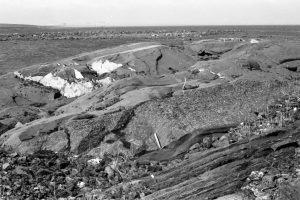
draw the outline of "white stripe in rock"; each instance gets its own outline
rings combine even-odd
[[[130,67],[128,67],[128,69],[135,72],[136,70]]]

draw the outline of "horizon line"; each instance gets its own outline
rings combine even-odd
[[[51,27],[70,28],[93,28],[108,27],[106,28],[115,27],[185,27],[208,26],[300,26],[300,24],[197,24],[199,25],[193,24],[184,24],[186,25],[181,24],[177,24],[157,25],[151,24],[153,25],[63,25],[59,24],[55,25],[47,24],[42,25],[40,24],[30,24],[10,23],[0,23],[0,25],[20,26],[30,26]]]

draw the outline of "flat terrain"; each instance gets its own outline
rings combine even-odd
[[[198,26],[176,27],[125,27],[75,28],[53,27],[28,26],[22,25],[10,25],[0,24],[0,75],[26,67],[35,64],[54,61],[81,53],[109,47],[117,46],[122,44],[145,41],[158,41],[169,44],[180,44],[184,41],[204,39],[208,38],[231,37],[250,37],[248,36],[263,38],[292,38],[300,36],[300,26]],[[51,37],[45,37],[47,32]],[[168,34],[174,34],[171,36],[165,36]],[[35,38],[33,35],[41,36]],[[54,38],[59,35],[61,38]],[[1,37],[5,41],[1,41]]]
[[[26,41],[0,41],[0,76],[8,72],[14,71],[19,69],[25,67],[35,64],[49,62],[58,60],[85,52],[93,51],[99,49],[110,47],[133,42],[136,42],[136,40],[122,40],[118,39],[104,40],[48,40]]]

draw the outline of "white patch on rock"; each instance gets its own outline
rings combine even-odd
[[[216,73],[210,70],[209,69],[210,73],[215,74],[216,74]]]
[[[21,122],[17,122],[17,125],[16,123],[15,128],[23,127],[24,126]]]
[[[52,73],[50,73],[48,74],[39,81],[42,85],[54,88],[54,89],[63,90],[61,89],[65,87],[66,86],[64,85],[68,83],[66,80],[65,80],[59,77],[54,77]]]
[[[110,85],[114,80],[110,77],[106,77],[106,78],[99,80],[95,81],[98,83],[104,85]]]
[[[32,76],[25,77],[20,73],[17,71],[15,71],[14,74],[16,76],[19,78],[30,81],[39,82],[40,82],[41,79],[45,77],[42,76],[38,76],[30,77]]]
[[[77,71],[79,70],[74,69],[75,74],[75,78],[78,79],[83,79],[84,78],[82,74],[80,73],[82,72]]]
[[[251,44],[255,44],[259,43],[259,41],[255,39],[251,39],[250,42]]]
[[[94,165],[98,165],[101,161],[101,159],[99,158],[95,158],[87,161],[88,163],[89,164]]]
[[[68,98],[76,97],[91,92],[93,89],[94,88],[92,83],[88,82],[72,82],[71,84],[69,83],[65,80],[59,77],[56,77],[51,74],[53,73],[49,73],[39,82],[45,86],[46,86],[54,88],[60,90],[62,94]]]
[[[81,188],[85,187],[85,183],[83,182],[78,182],[77,185],[80,189]]]
[[[220,77],[218,78],[225,78],[225,76],[223,74],[219,73],[216,74]]]
[[[136,70],[130,67],[127,68],[130,70],[136,72]]]
[[[95,71],[100,75],[105,73],[109,73],[122,66],[122,64],[114,63],[107,60],[106,60],[103,62],[102,60],[98,60],[100,61],[97,61],[93,63],[92,62],[91,68]]]
[[[88,82],[79,82],[77,83],[73,82],[70,84],[66,84],[66,86],[61,90],[62,94],[68,98],[70,98],[80,96],[90,92],[92,92],[92,91],[94,87],[92,83]]]
[[[21,74],[17,71],[16,72],[15,70],[14,75],[20,78],[23,78],[23,75]]]
[[[15,75],[20,78],[25,80],[29,80],[41,83],[42,85],[56,89],[58,89],[65,97],[70,98],[71,98],[83,95],[90,92],[94,89],[94,85],[90,82],[85,82],[81,81],[69,83],[69,82],[59,77],[54,76],[52,73],[50,73],[43,77],[42,76],[38,76],[30,77],[32,76],[25,77],[21,74],[18,72],[14,72]]]
[[[36,76],[32,77],[26,77],[25,79],[31,80],[32,81],[39,82],[45,77],[41,76]]]

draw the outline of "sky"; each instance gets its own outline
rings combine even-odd
[[[287,25],[300,25],[300,0],[0,0],[0,23],[21,24],[47,25],[94,26],[133,26],[178,25]]]

